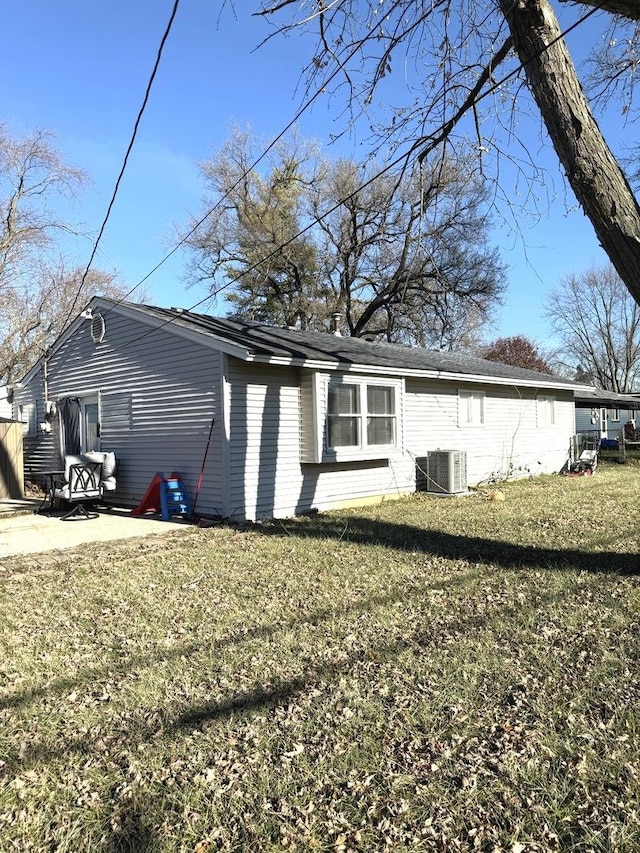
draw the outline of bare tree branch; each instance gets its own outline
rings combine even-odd
[[[617,15],[632,20],[640,20],[640,11],[639,4],[634,0],[558,0],[563,3],[569,3],[576,6],[586,6],[605,11],[613,15]]]

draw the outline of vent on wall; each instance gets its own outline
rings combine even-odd
[[[456,450],[438,450],[429,452],[425,457],[416,458],[416,490],[440,494],[455,494],[467,492],[467,462],[466,451]]]

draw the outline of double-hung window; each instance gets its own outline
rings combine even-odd
[[[328,452],[343,455],[349,451],[362,452],[385,448],[395,447],[397,443],[397,385],[372,382],[363,379],[353,380],[349,379],[345,381],[330,381],[328,387],[326,425],[326,446]]]

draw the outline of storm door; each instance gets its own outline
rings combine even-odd
[[[83,453],[91,451],[100,451],[100,431],[99,408],[99,400],[97,395],[80,398],[81,414],[81,449]]]

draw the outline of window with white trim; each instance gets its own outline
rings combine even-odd
[[[349,379],[345,381],[330,381],[328,386],[326,422],[326,446],[328,452],[338,454],[349,451],[365,451],[374,449],[391,448],[397,446],[397,385],[372,382],[362,379]]]
[[[23,426],[23,435],[26,437],[32,437],[36,435],[36,408],[34,403],[18,404],[18,417]]]
[[[485,421],[485,396],[484,392],[476,391],[459,391],[459,426],[476,426],[483,425]]]
[[[551,395],[538,395],[537,400],[537,404],[538,426],[552,426],[555,422],[555,397]]]
[[[614,422],[619,422],[620,420],[620,416],[619,409],[612,409],[611,412],[611,421]]]

